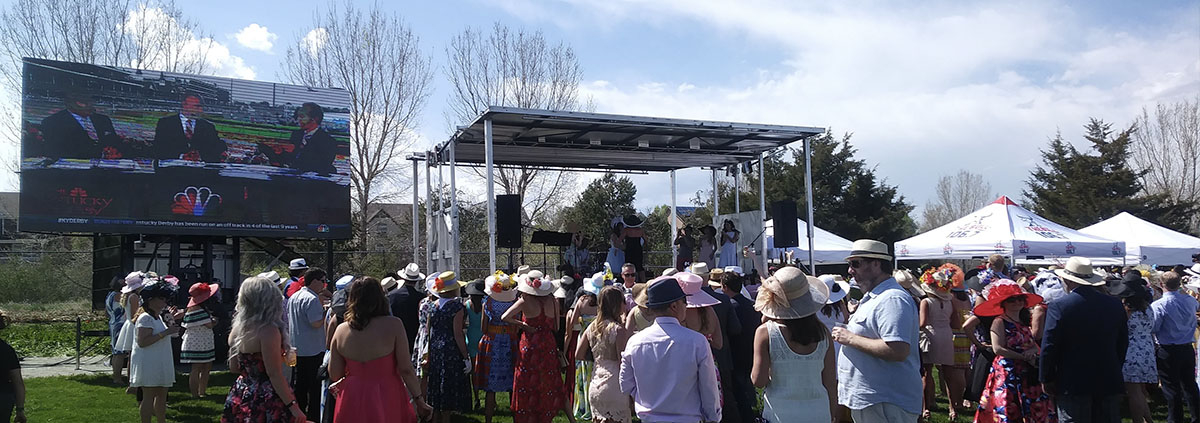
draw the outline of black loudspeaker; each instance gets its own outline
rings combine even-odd
[[[787,200],[777,201],[772,203],[772,211],[774,230],[774,248],[795,247],[799,245],[797,218],[797,207],[794,201]]]
[[[519,195],[497,195],[495,200],[496,210],[497,240],[497,246],[503,248],[522,248],[521,200]]]

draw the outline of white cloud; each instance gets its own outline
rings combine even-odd
[[[257,23],[252,23],[239,31],[235,36],[238,43],[244,47],[269,53],[278,37],[275,33],[270,32],[267,27],[258,25]]]
[[[147,51],[147,59],[142,63],[131,63],[132,66],[154,69],[169,69],[176,62],[199,59],[203,61],[204,73],[215,75],[247,79],[255,79],[256,73],[253,68],[245,64],[242,58],[232,54],[227,46],[209,37],[200,37],[183,27],[172,17],[159,8],[149,8],[143,5],[130,14],[125,26],[127,32],[142,44],[141,48]]]
[[[1123,28],[1098,25],[1065,6],[1040,3],[988,4],[940,3],[935,6],[844,3],[803,4],[787,1],[752,1],[686,0],[588,2],[569,0],[570,11],[552,17],[568,30],[584,21],[603,21],[607,25],[697,26],[697,33],[769,45],[787,58],[766,73],[761,62],[717,83],[671,80],[669,76],[645,77],[640,80],[583,84],[580,97],[591,97],[600,112],[817,126],[852,132],[860,156],[878,167],[878,173],[916,205],[923,205],[938,177],[965,168],[984,175],[999,192],[1018,198],[1026,177],[1039,160],[1037,152],[1060,127],[1067,139],[1081,143],[1082,127],[1091,116],[1125,126],[1143,106],[1190,98],[1200,91],[1200,42],[1194,9],[1155,25],[1144,33],[1127,33]],[[643,185],[655,204],[668,201],[664,184]],[[508,0],[508,10],[522,10],[523,0]],[[612,78],[601,70],[588,70],[592,76]],[[680,202],[693,193],[680,188]]]
[[[328,31],[324,28],[316,28],[309,31],[302,39],[302,45],[307,49],[310,54],[314,54],[324,46],[328,38]]]

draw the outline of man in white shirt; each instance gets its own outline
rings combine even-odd
[[[198,94],[186,94],[182,100],[180,112],[159,119],[156,126],[152,149],[156,151],[155,158],[176,160],[180,159],[209,162],[223,162],[227,147],[221,139],[214,124],[203,118],[203,102]]]
[[[294,389],[297,403],[311,421],[320,421],[320,399],[321,385],[317,378],[325,350],[325,308],[320,297],[325,290],[327,275],[322,269],[314,267],[308,270],[302,279],[306,284],[287,300],[287,317],[291,342],[296,351],[297,358],[294,370]]]
[[[704,335],[682,326],[679,322],[687,313],[686,297],[677,280],[672,277],[662,277],[647,285],[647,305],[654,320],[653,325],[631,336],[622,355],[620,374],[620,389],[634,398],[635,411],[642,422],[715,422],[721,420],[722,413],[715,365],[709,344]]]

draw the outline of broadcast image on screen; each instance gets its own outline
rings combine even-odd
[[[23,60],[21,185],[19,229],[23,231],[70,233],[86,232],[247,236],[342,239],[350,236],[349,96],[344,90],[33,59]]]

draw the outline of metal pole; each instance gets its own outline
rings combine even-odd
[[[740,165],[734,165],[734,198],[735,214],[740,213]]]
[[[805,164],[806,203],[807,215],[806,223],[808,242],[808,255],[811,274],[815,274],[814,250],[814,220],[813,193],[812,170],[811,161],[812,157],[810,137],[804,138]]]
[[[765,176],[764,167],[765,153],[759,153],[758,162],[759,184],[759,201],[760,213],[762,217],[762,222],[759,223],[765,228],[766,214],[765,203]],[[766,236],[761,236],[759,239],[760,245],[758,249],[769,262],[767,250]],[[765,267],[763,271],[767,271]],[[760,275],[764,277],[767,275]]]
[[[671,234],[672,240],[677,236],[678,232],[677,221],[678,217],[677,212],[676,189],[676,170],[670,170],[670,184],[671,210],[670,214],[671,230]],[[672,266],[677,263],[679,252],[677,247],[675,247],[673,241],[672,244]]]
[[[450,166],[449,171],[450,175],[451,215],[451,232],[452,236],[451,265],[455,273],[459,274],[459,250],[460,246],[459,239],[459,207],[456,188],[456,176],[455,149],[456,143],[452,139],[449,144],[449,154]]]
[[[717,229],[718,237],[718,248],[719,250],[720,238],[722,229],[718,223],[719,207],[719,200],[717,180],[717,169],[713,168],[711,171],[711,176],[713,207],[713,226]]]
[[[426,224],[426,235],[425,244],[426,248],[425,255],[425,268],[427,272],[432,272],[432,256],[430,248],[433,238],[433,227],[432,202],[434,197],[432,194],[432,188],[430,170],[431,162],[430,152],[426,151],[425,174],[426,200],[425,208]]]
[[[418,212],[419,192],[418,184],[419,180],[418,162],[415,157],[412,160],[412,204],[411,208],[412,212],[412,242],[413,252],[412,263],[418,263],[420,255],[419,248],[419,216]]]
[[[484,123],[485,158],[487,197],[487,216],[489,239],[489,268],[487,274],[496,270],[496,231],[495,208],[494,183],[493,152],[493,124],[491,119],[486,119]]]
[[[438,239],[435,259],[434,262],[438,272],[446,270],[444,262],[446,246],[442,242],[441,236],[443,230],[445,210],[445,201],[443,171],[441,164],[442,156],[442,151],[435,150],[437,179],[436,186],[437,199],[435,229],[435,235]]]

